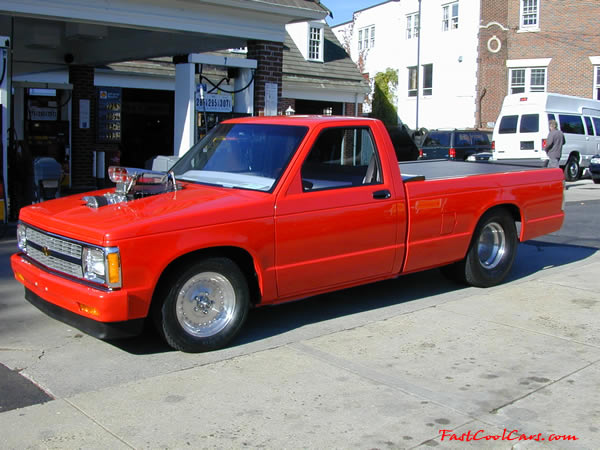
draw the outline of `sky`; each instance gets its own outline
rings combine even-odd
[[[353,12],[378,4],[382,3],[386,0],[321,0],[321,3],[331,10],[333,14],[333,20],[329,16],[327,19],[328,24],[332,26],[340,24],[351,20]]]

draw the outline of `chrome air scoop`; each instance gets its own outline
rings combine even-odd
[[[163,172],[134,168],[111,166],[108,170],[109,177],[112,182],[116,183],[116,188],[114,192],[108,192],[101,196],[86,196],[82,198],[90,208],[96,208],[107,205],[131,201],[137,199],[153,195],[174,191],[178,189],[176,181],[173,172]]]

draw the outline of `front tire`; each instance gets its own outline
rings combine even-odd
[[[248,283],[240,268],[228,258],[208,258],[194,264],[171,280],[170,285],[161,307],[157,309],[159,315],[157,322],[161,332],[169,345],[175,349],[186,352],[193,353],[215,350],[225,347],[238,333],[246,318],[250,304]]]
[[[580,177],[581,171],[578,159],[574,156],[570,156],[564,168],[565,180],[570,182],[577,181]]]
[[[477,287],[490,287],[501,283],[511,270],[516,254],[518,242],[515,223],[513,217],[505,210],[499,209],[488,212],[482,217],[475,230],[467,255],[463,260],[449,266],[442,268],[442,272],[450,278]]]

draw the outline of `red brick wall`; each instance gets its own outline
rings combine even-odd
[[[495,122],[499,113],[503,99],[507,93],[507,76],[506,61],[508,53],[508,45],[507,32],[497,25],[490,23],[497,22],[506,28],[507,24],[509,0],[481,0],[481,25],[487,28],[481,28],[479,34],[478,94],[477,109],[477,126],[486,127],[489,122]],[[500,50],[495,52],[488,50],[488,43],[492,50],[498,50],[498,40],[500,44]]]
[[[588,56],[600,56],[600,0],[580,0],[567,2],[563,0],[545,0],[540,3],[540,31],[526,33],[511,31],[508,59],[539,58],[552,58],[547,70],[547,92],[593,98],[593,67]],[[519,26],[519,1],[511,1],[509,11],[509,25],[512,30],[517,30]]]
[[[353,103],[345,103],[345,116],[355,116],[355,104]],[[358,106],[358,111],[356,115],[358,116],[362,116],[362,106],[363,108],[362,102],[359,102],[357,106]]]
[[[295,107],[296,100],[292,98],[281,98],[279,102],[280,107],[283,114],[285,115],[285,111],[290,107],[295,111],[296,109],[296,105]]]
[[[540,30],[535,32],[519,32],[520,0],[481,0],[481,25],[485,26],[494,20],[510,30],[506,31],[495,25],[480,30],[479,43],[480,55],[478,79],[478,89],[480,96],[484,89],[486,93],[481,102],[480,114],[482,125],[496,120],[504,97],[508,92],[508,71],[505,60],[544,58],[552,58],[547,70],[547,91],[562,94],[593,98],[593,79],[594,71],[588,56],[600,56],[600,0],[580,0],[568,2],[561,0],[544,0],[540,2]],[[503,44],[501,50],[495,54],[488,51],[487,42],[495,34]]]
[[[93,172],[93,151],[115,152],[119,147],[114,144],[96,144],[96,89],[94,85],[94,67],[74,65],[69,67],[69,82],[73,84],[72,99],[72,111],[71,160],[72,184],[74,188],[83,187],[94,187],[96,182]],[[90,129],[79,129],[79,102],[82,98],[90,100]],[[106,154],[108,160],[109,153]]]
[[[283,43],[275,42],[249,40],[247,43],[247,59],[257,59],[257,68],[255,72],[254,83],[254,115],[264,115],[265,107],[265,83],[277,83],[278,87],[278,106],[277,108],[278,114],[283,114],[282,103],[281,105],[282,81]]]

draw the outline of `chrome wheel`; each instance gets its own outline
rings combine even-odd
[[[506,251],[506,239],[503,227],[499,224],[495,222],[490,222],[481,230],[477,247],[477,252],[480,264],[487,269],[495,269],[502,260]]]
[[[580,167],[579,162],[577,158],[571,155],[568,160],[566,165],[564,169],[565,179],[567,181],[575,181],[579,179],[580,173]]]
[[[510,271],[516,256],[518,241],[514,216],[510,211],[503,207],[496,207],[483,215],[476,226],[470,246],[464,259],[444,268],[443,273],[454,280],[478,287],[488,287],[496,285],[503,281]]]
[[[236,297],[234,287],[226,277],[216,272],[202,272],[188,279],[177,294],[175,309],[177,319],[182,328],[191,335],[197,337],[208,337],[216,335],[224,329],[233,320],[236,301]]]

